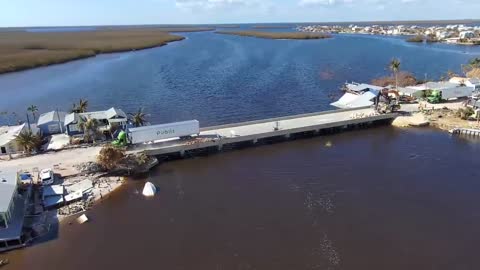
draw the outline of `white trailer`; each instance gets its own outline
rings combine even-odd
[[[131,144],[137,144],[146,142],[162,140],[174,138],[179,137],[185,137],[200,133],[199,121],[194,120],[179,122],[157,125],[146,126],[134,128],[128,128],[128,134],[129,140]]]

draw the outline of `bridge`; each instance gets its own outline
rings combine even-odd
[[[128,152],[143,152],[151,156],[174,156],[183,157],[205,152],[219,151],[223,149],[231,149],[239,147],[250,146],[286,140],[313,136],[332,133],[364,127],[368,127],[377,124],[389,123],[398,115],[395,113],[379,114],[372,108],[359,108],[355,109],[347,109],[328,111],[274,118],[238,123],[223,125],[201,128],[199,135],[185,140],[176,139],[156,142],[151,144],[145,144],[133,146]]]

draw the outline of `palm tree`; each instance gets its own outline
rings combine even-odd
[[[139,127],[145,125],[146,121],[146,117],[148,117],[148,116],[143,110],[143,108],[139,108],[137,112],[133,113],[129,113],[130,119],[134,125],[135,127]]]
[[[30,105],[27,109],[27,111],[31,112],[31,113],[33,117],[34,123],[36,120],[36,112],[38,112],[38,110],[37,106],[33,105]]]
[[[85,141],[89,142],[92,138],[93,140],[94,144],[98,133],[98,123],[97,119],[91,118],[89,118],[85,121],[80,123],[80,128],[83,130],[84,134]]]
[[[1,113],[0,111],[0,115],[5,118],[5,122],[9,125],[8,111],[2,111]]]
[[[389,64],[389,69],[394,73],[395,77],[396,85],[396,89],[398,89],[398,73],[400,70],[401,63],[399,59],[395,58],[393,58]]]
[[[78,113],[83,113],[87,112],[88,104],[88,100],[84,99],[80,99],[78,105],[74,103],[72,108],[71,112]]]
[[[30,154],[31,152],[39,147],[41,143],[41,140],[39,136],[34,134],[29,130],[22,131],[22,132],[16,136],[16,141],[24,150],[27,154]]]

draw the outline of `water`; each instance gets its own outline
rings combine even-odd
[[[480,55],[480,47],[464,47],[441,44],[425,45],[407,43],[398,38],[351,35],[341,35],[325,40],[268,40],[216,34],[211,32],[196,33],[180,33],[188,39],[158,48],[128,53],[101,55],[97,57],[64,64],[15,73],[0,75],[0,88],[3,96],[8,98],[0,99],[0,111],[16,112],[18,118],[24,119],[27,107],[34,103],[43,112],[58,109],[68,111],[79,98],[88,98],[90,110],[103,110],[115,106],[132,113],[142,106],[151,115],[150,122],[154,123],[198,119],[203,126],[331,109],[329,103],[340,96],[339,87],[346,81],[368,82],[373,78],[389,74],[386,65],[394,56],[402,60],[402,69],[414,72],[420,78],[437,78],[448,70],[460,72],[460,66],[471,58]],[[8,119],[0,117],[0,123],[6,123]],[[15,122],[14,117],[10,115],[9,122]]]
[[[159,188],[159,193],[149,200],[139,194],[143,186],[144,180],[131,181],[118,192],[89,212],[91,223],[67,225],[61,228],[58,239],[7,254],[12,262],[6,269],[118,269],[279,269],[350,269],[354,270],[397,269],[425,270],[480,269],[480,259],[477,255],[480,220],[480,183],[479,158],[480,144],[429,129],[401,131],[391,126],[223,153],[216,155],[162,164],[147,177]],[[332,147],[324,147],[329,140]]]

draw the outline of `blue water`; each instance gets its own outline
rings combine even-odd
[[[19,118],[24,118],[28,105],[35,104],[43,112],[55,109],[67,110],[80,98],[88,98],[90,110],[103,110],[115,105],[129,113],[143,106],[150,115],[150,122],[156,123],[194,119],[200,120],[202,126],[332,109],[329,103],[340,95],[339,87],[346,81],[357,81],[368,82],[373,78],[389,74],[386,65],[394,57],[401,58],[403,70],[411,71],[420,78],[437,78],[448,70],[461,72],[461,64],[466,63],[469,59],[480,55],[480,47],[466,47],[441,44],[410,44],[400,38],[354,35],[338,35],[328,40],[270,40],[217,34],[210,32],[182,33],[188,39],[162,47],[129,53],[109,54],[63,64],[21,72],[0,75],[0,89],[3,97],[0,101],[0,111],[16,112]]]

